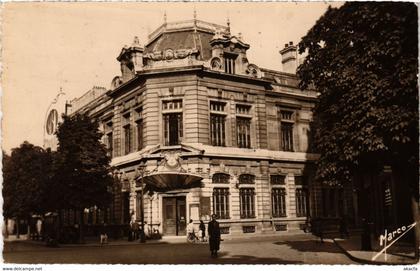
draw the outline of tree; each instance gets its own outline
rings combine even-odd
[[[70,208],[80,211],[80,226],[83,226],[83,212],[85,208],[96,206],[100,208],[106,207],[110,200],[111,196],[109,192],[109,188],[112,184],[112,178],[110,174],[110,160],[105,147],[100,141],[102,135],[98,128],[98,123],[90,118],[87,114],[77,114],[70,116],[63,116],[63,121],[59,126],[57,132],[58,143],[56,169],[56,180],[57,190],[62,191],[56,198],[61,208]]]
[[[329,8],[303,38],[299,44],[299,53],[308,53],[305,60],[298,70],[301,81],[300,86],[303,90],[313,85],[320,94],[318,102],[314,110],[314,145],[320,154],[316,176],[318,180],[339,184],[350,180],[357,174],[376,174],[386,165],[392,166],[393,173],[399,175],[399,185],[406,187],[411,194],[414,219],[418,221],[418,165],[419,161],[418,122],[418,94],[417,81],[418,65],[417,8],[414,3],[370,2],[349,2],[338,8]]]
[[[14,148],[9,156],[3,152],[3,176],[4,180],[3,184],[4,214],[5,218],[16,218],[18,223],[20,219],[29,219],[32,214],[42,214],[52,209],[49,200],[53,158],[51,151],[42,149],[41,147],[35,146],[25,141],[18,148]]]

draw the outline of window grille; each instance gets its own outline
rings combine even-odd
[[[241,188],[240,191],[240,217],[243,218],[255,218],[255,192],[254,188]]]
[[[272,213],[273,217],[286,217],[286,192],[285,188],[273,188],[272,191]]]
[[[225,184],[229,183],[230,176],[229,174],[221,173],[215,173],[212,177],[212,183],[225,183]]]
[[[285,185],[285,177],[287,176],[283,175],[271,175],[270,177],[270,181],[272,185]]]
[[[250,148],[251,146],[250,123],[250,119],[237,117],[237,143],[239,148]]]
[[[255,176],[250,174],[241,174],[239,177],[239,184],[254,184],[255,182]]]
[[[210,119],[210,126],[211,144],[214,146],[225,146],[225,116],[216,114],[211,114]]]
[[[296,188],[296,216],[299,217],[303,217],[307,215],[307,199],[308,201],[307,194],[307,189],[305,188]]]
[[[229,217],[229,188],[214,188],[213,191],[213,213],[217,215],[218,218],[223,219],[228,219]]]

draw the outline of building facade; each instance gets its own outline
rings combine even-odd
[[[143,47],[137,37],[130,47],[124,47],[117,58],[121,66],[121,75],[114,78],[109,89],[96,87],[81,97],[70,102],[69,113],[87,112],[101,123],[104,144],[109,148],[116,183],[113,202],[105,216],[108,223],[127,224],[144,216],[146,232],[158,231],[164,235],[184,235],[189,219],[209,221],[211,214],[217,214],[223,233],[230,235],[271,233],[301,230],[308,216],[337,217],[344,214],[355,218],[355,204],[352,189],[323,187],[313,182],[314,166],[318,154],[311,153],[309,140],[311,112],[318,95],[314,90],[300,91],[295,73],[298,61],[296,46],[289,42],[281,52],[284,72],[263,68],[251,63],[246,56],[250,47],[241,36],[231,34],[229,26],[218,25],[195,19],[188,21],[165,23],[149,35],[149,39]]]

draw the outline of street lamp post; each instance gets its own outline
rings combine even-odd
[[[140,241],[141,243],[145,243],[146,242],[145,237],[144,217],[144,184],[143,179],[145,171],[146,166],[143,163],[139,165],[140,177],[141,195],[140,203],[141,217],[141,228]]]

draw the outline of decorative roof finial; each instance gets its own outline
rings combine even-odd
[[[168,23],[167,22],[167,18],[166,9],[164,12],[164,24]]]
[[[230,20],[229,15],[228,13],[227,20],[227,32],[230,36]]]
[[[198,19],[197,18],[197,13],[195,5],[194,7],[193,16],[194,20]]]
[[[140,43],[138,36],[135,36],[133,42],[133,46],[134,46],[138,45],[139,47]]]

